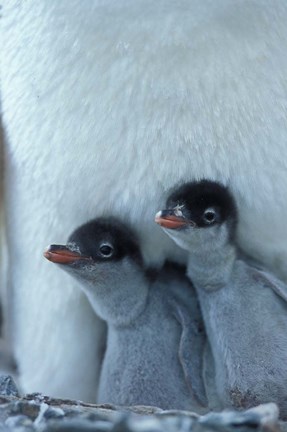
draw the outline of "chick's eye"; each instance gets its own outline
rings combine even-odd
[[[102,244],[99,249],[100,249],[100,252],[103,257],[107,258],[112,256],[114,251],[113,247],[110,245],[106,244]]]
[[[210,224],[216,221],[216,211],[213,209],[206,209],[203,215],[203,219],[205,223]]]

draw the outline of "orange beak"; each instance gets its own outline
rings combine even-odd
[[[188,220],[182,217],[174,215],[174,210],[170,209],[167,210],[162,210],[158,212],[155,216],[155,222],[161,226],[165,228],[171,229],[175,229],[183,227],[192,224]]]
[[[59,245],[50,245],[44,252],[43,254],[45,258],[54,263],[63,264],[68,264],[76,261],[85,259],[88,260],[89,258],[82,255],[74,251],[72,251],[65,246]]]

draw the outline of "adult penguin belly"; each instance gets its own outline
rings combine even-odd
[[[287,212],[286,81],[286,59],[283,42],[286,37],[287,5],[283,2],[269,3],[220,0],[215,2],[182,1],[95,1],[91,4],[77,0],[22,2],[11,0],[4,13],[3,78],[2,82],[5,142],[6,206],[9,261],[10,328],[23,391],[35,391],[87,400],[95,400],[99,364],[102,327],[72,279],[48,265],[42,258],[43,246],[52,241],[62,243],[75,227],[96,216],[112,213],[131,223],[139,232],[146,260],[159,264],[167,257],[184,260],[184,256],[153,222],[154,214],[164,204],[169,188],[181,182],[203,177],[229,184],[240,207],[239,240],[244,250],[260,259],[281,277],[286,276],[287,236],[284,216]]]

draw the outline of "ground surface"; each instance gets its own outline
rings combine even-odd
[[[232,412],[212,413],[202,416],[198,416],[192,412],[180,411],[164,411],[155,407],[118,407],[111,405],[98,405],[83,403],[79,401],[56,399],[38,394],[20,396],[12,377],[3,374],[0,378],[0,432],[121,432],[215,432],[219,431],[228,432],[246,432],[253,431],[272,432],[287,431],[286,424],[278,421],[278,410],[275,404],[266,404],[244,412]]]

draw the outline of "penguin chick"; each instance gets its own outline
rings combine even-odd
[[[235,241],[235,233],[237,225],[237,209],[233,198],[227,187],[212,181],[204,180],[185,184],[170,194],[166,204],[167,209],[157,213],[155,220],[172,239],[182,248],[188,251],[188,260],[187,273],[196,288],[215,365],[215,383],[218,394],[225,407],[249,408],[260,403],[277,402],[283,418],[287,416],[287,286],[272,275],[239,258]]]
[[[201,371],[205,336],[200,330],[201,316],[196,296],[188,279],[175,268],[166,267],[152,282],[144,271],[141,254],[134,233],[117,220],[110,218],[99,218],[87,223],[76,230],[70,237],[66,246],[52,245],[45,251],[44,256],[49,260],[59,265],[80,281],[83,290],[97,315],[106,321],[108,329],[107,345],[102,367],[98,397],[98,403],[111,403],[119,405],[151,405],[166,409],[179,409],[200,411],[205,401],[205,393],[201,376]],[[192,342],[186,343],[186,326],[191,326]]]

